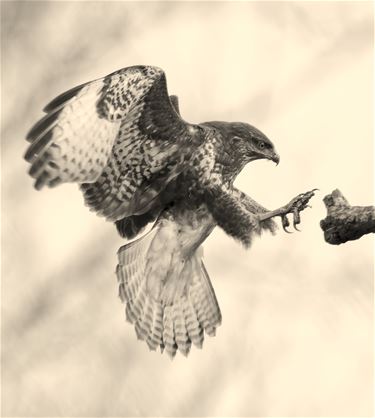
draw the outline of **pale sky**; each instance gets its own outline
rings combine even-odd
[[[322,198],[338,187],[353,205],[373,205],[373,14],[371,2],[220,2],[198,3],[162,2],[2,2],[2,141],[3,253],[2,282],[3,416],[336,416],[369,416],[373,414],[373,239],[370,235],[338,247],[325,244],[319,222],[326,214]],[[271,210],[285,204],[297,194],[316,187],[320,189],[310,208],[302,213],[302,232],[287,236],[281,229],[276,236],[264,235],[247,251],[217,228],[204,244],[205,260],[224,319],[214,338],[206,337],[202,351],[193,347],[188,358],[177,356],[173,362],[137,341],[133,327],[125,322],[124,310],[117,296],[116,251],[124,242],[116,233],[114,226],[88,211],[75,185],[64,185],[52,190],[35,191],[27,174],[28,165],[22,158],[26,148],[25,133],[42,115],[43,106],[64,90],[127,66],[138,64],[157,65],[165,70],[170,94],[178,94],[183,119],[196,123],[211,120],[243,121],[259,127],[273,142],[282,159],[278,167],[261,160],[248,165],[235,182],[238,187]]]

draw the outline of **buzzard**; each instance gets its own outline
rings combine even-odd
[[[184,355],[188,354],[192,343],[198,347],[203,345],[204,333],[214,336],[216,328],[221,322],[221,312],[210,280],[202,260],[202,243],[217,225],[248,248],[253,236],[264,230],[275,231],[274,217],[280,215],[284,229],[289,225],[287,215],[292,213],[294,228],[300,221],[300,211],[306,208],[314,190],[299,195],[288,204],[274,211],[269,211],[232,185],[236,177],[247,163],[259,159],[268,159],[278,164],[279,158],[271,141],[260,131],[247,123],[211,122],[192,124],[185,121],[180,116],[177,96],[168,96],[165,73],[160,69],[152,66],[134,66],[119,70],[105,77],[75,87],[52,100],[45,108],[46,115],[34,125],[27,135],[30,144],[24,157],[31,165],[29,173],[35,180],[35,188],[51,187],[68,182],[78,183],[88,207],[115,224],[120,235],[130,240],[142,232],[149,223],[153,223],[152,229],[141,237],[122,246],[118,252],[117,276],[119,284],[119,296],[126,305],[126,318],[134,325],[138,338],[145,341],[152,351],[159,347],[173,357],[178,349]]]

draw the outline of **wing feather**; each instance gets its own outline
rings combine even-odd
[[[39,138],[43,134],[53,129],[58,120],[58,116],[61,109],[58,108],[53,110],[37,122],[27,134],[26,138],[29,142],[33,142]],[[34,152],[30,151],[31,147],[28,149],[28,153],[32,154]],[[25,160],[30,161],[26,156],[25,155]]]
[[[65,92],[59,95],[44,107],[43,111],[46,112],[51,112],[54,110],[59,110],[66,102],[75,97],[78,93],[87,83],[85,83],[72,88]]]
[[[45,108],[47,115],[34,125],[27,135],[27,140],[32,142],[25,155],[26,160],[31,163],[30,175],[36,179],[35,186],[39,189],[46,185],[50,187],[66,182],[78,182],[84,194],[86,204],[93,210],[111,220],[117,220],[135,214],[145,213],[161,191],[184,169],[191,153],[191,148],[198,137],[198,129],[182,120],[178,112],[177,98],[168,96],[165,74],[160,68],[146,66],[136,66],[122,69],[103,78],[73,88],[55,98]]]
[[[63,98],[51,103],[46,109],[53,109],[31,129],[27,136],[32,142],[25,155],[25,159],[31,163],[30,175],[35,178],[39,188],[45,185],[51,186],[58,179],[57,183],[70,182],[95,181],[102,171],[106,164],[121,122],[111,122],[98,116],[95,110],[95,103],[100,96],[104,81],[100,80],[87,84],[80,89],[75,96],[69,99],[71,93]],[[54,110],[53,104],[57,105],[67,98],[63,107]]]

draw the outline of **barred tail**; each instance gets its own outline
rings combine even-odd
[[[202,250],[198,249],[189,259],[183,260],[176,249],[176,241],[171,238],[170,232],[158,225],[143,237],[129,244],[122,246],[118,252],[119,263],[116,270],[119,283],[119,295],[122,301],[126,303],[126,319],[133,324],[138,338],[145,341],[151,350],[156,350],[158,346],[173,358],[178,350],[184,355],[188,355],[192,343],[201,349],[204,338],[204,331],[211,336],[215,335],[216,328],[221,322],[221,313],[208,275],[201,258]]]

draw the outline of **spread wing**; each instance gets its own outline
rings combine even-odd
[[[112,220],[116,220],[122,217],[146,212],[166,185],[183,170],[191,152],[191,146],[197,138],[198,129],[182,120],[173,107],[168,95],[165,74],[160,68],[146,66],[136,66],[122,69],[103,78],[76,87],[60,95],[45,107],[46,115],[28,133],[27,138],[31,143],[24,158],[31,163],[30,175],[36,179],[35,186],[38,190],[46,185],[52,187],[65,182],[79,182],[87,204],[94,210]]]

